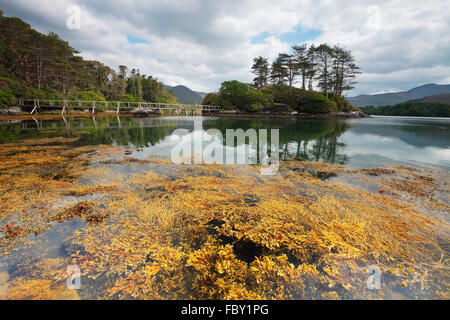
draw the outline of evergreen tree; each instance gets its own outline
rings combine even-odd
[[[268,59],[261,56],[260,56],[253,59],[252,71],[256,76],[253,81],[254,81],[254,86],[257,88],[261,88],[266,86],[269,75],[269,66]]]
[[[270,75],[271,83],[274,84],[285,84],[287,76],[287,71],[282,62],[280,57],[279,57],[274,61],[272,62],[270,70]]]
[[[296,45],[292,46],[292,48],[298,66],[299,72],[302,78],[302,89],[306,91],[306,85],[307,73],[310,68],[310,58],[309,60],[307,45],[305,44],[301,44],[303,45]]]
[[[327,98],[330,90],[332,86],[332,80],[333,80],[331,72],[332,72],[333,63],[332,58],[333,60],[333,49],[327,44],[320,44],[315,50],[316,58],[317,56],[319,74],[317,78],[319,81],[318,85],[322,90]]]
[[[279,54],[280,61],[282,65],[285,69],[287,74],[286,76],[288,83],[290,91],[289,92],[291,96],[292,94],[292,87],[296,77],[299,75],[299,70],[298,63],[294,55],[286,54],[287,53],[283,53]]]

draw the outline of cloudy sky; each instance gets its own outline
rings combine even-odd
[[[0,8],[6,16],[18,16],[43,33],[54,31],[81,52],[82,57],[98,60],[116,69],[121,64],[140,69],[141,73],[150,74],[169,85],[183,84],[197,91],[216,91],[222,81],[234,79],[249,82],[253,77],[250,70],[253,57],[261,55],[273,59],[280,52],[287,52],[291,45],[302,42],[340,44],[352,50],[363,72],[358,78],[358,85],[348,95],[406,90],[425,83],[450,83],[450,0],[379,0],[375,1],[353,0],[132,0],[125,1],[113,0],[0,0]],[[80,9],[80,28],[68,28],[67,21],[73,27],[73,9],[74,4]]]

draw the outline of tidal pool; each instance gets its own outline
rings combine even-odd
[[[358,120],[216,117],[163,117],[159,118],[98,117],[42,120],[1,121],[0,127],[0,299],[352,299],[356,298],[371,299],[449,299],[449,214],[450,119],[380,117]],[[194,140],[202,136],[193,131],[195,121],[201,121],[202,133],[209,129],[280,129],[280,170],[276,176],[261,176],[258,165],[174,165],[170,159],[171,149],[176,141],[171,134],[178,128],[189,129]],[[82,286],[77,290],[67,288],[67,266],[80,268]],[[380,271],[380,289],[369,288],[367,282],[374,267]],[[257,152],[259,145],[233,146],[239,151]]]

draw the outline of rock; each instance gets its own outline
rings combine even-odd
[[[324,115],[324,116],[331,117],[353,118],[368,118],[370,117],[361,111],[353,111],[351,112],[331,112]]]
[[[8,109],[0,109],[0,115],[22,115],[23,113],[19,107],[12,107]]]
[[[132,114],[139,115],[149,115],[160,114],[157,112],[155,112],[150,109],[141,107],[138,107],[133,109],[129,112]]]

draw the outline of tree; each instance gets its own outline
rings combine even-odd
[[[2,83],[0,90],[0,97],[5,96],[8,101],[14,101],[14,97],[23,98],[32,98],[63,99],[70,97],[104,97],[108,99],[119,100],[124,98],[129,99],[130,92],[135,99],[141,99],[145,96],[152,102],[177,101],[175,96],[168,93],[163,84],[152,78],[140,74],[139,70],[133,70],[130,76],[126,66],[120,64],[118,72],[107,66],[97,61],[87,61],[78,55],[80,52],[71,47],[68,42],[63,40],[56,33],[43,34],[33,29],[26,23],[19,18],[7,17],[0,11],[0,77],[9,81]]]
[[[308,64],[308,68],[306,72],[306,75],[308,79],[308,90],[311,91],[313,90],[313,81],[317,72],[317,66],[316,57],[315,59],[316,51],[315,53],[316,47],[313,45],[311,45],[307,52]]]
[[[123,78],[121,79],[125,79],[127,78],[127,74],[128,70],[127,66],[121,65],[119,65],[119,77]]]
[[[283,54],[279,54],[280,61],[283,67],[285,68],[287,75],[286,75],[290,90],[290,95],[292,95],[292,87],[296,77],[297,77],[299,73],[298,68],[298,64],[294,56],[294,55],[287,54],[285,53],[281,53]]]
[[[269,74],[269,68],[268,59],[261,56],[260,56],[253,59],[252,71],[256,76],[253,81],[254,81],[254,85],[257,89],[258,88],[266,87]]]
[[[333,49],[329,45],[325,44],[320,44],[315,50],[316,58],[317,56],[319,74],[317,78],[319,81],[319,87],[321,87],[326,97],[328,98],[328,94],[332,84],[331,83],[332,78],[331,75],[332,64],[333,54]]]
[[[333,51],[333,80],[332,82],[334,87],[333,90],[334,95],[342,97],[344,91],[354,89],[355,80],[356,75],[360,73],[360,69],[355,63],[355,58],[352,56],[351,51],[344,48],[338,46],[334,46]]]
[[[308,55],[308,51],[307,46],[306,44],[302,44],[300,45],[293,45],[292,48],[298,66],[299,72],[299,73],[302,77],[302,89],[306,91],[306,83],[307,73],[310,68],[310,58]]]
[[[274,61],[272,62],[270,70],[270,75],[271,83],[274,84],[284,84],[286,80],[287,76],[287,71],[282,62],[280,57],[279,57]]]
[[[240,82],[236,80],[232,80],[230,81],[224,81],[221,85],[220,89],[219,90],[219,94],[225,97],[238,96],[244,95],[246,93],[250,90],[250,86],[249,84]]]

